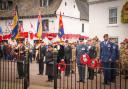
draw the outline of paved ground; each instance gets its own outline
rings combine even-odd
[[[57,81],[58,89],[124,89],[128,89],[128,80],[125,81],[122,77],[122,76],[117,76],[117,80],[116,83],[112,83],[111,85],[105,85],[101,84],[103,81],[103,76],[99,74],[98,73],[97,78],[95,75],[95,79],[93,81],[89,80],[84,82],[86,83],[79,83],[75,82],[77,81],[79,77],[78,78],[78,73],[76,70],[76,74],[71,74],[71,75],[67,77],[62,75],[63,77]],[[15,62],[6,62],[0,61],[0,81],[2,81],[4,82],[0,82],[0,89],[22,89],[22,83],[24,83],[23,79],[16,79],[17,75],[17,71],[16,64]],[[37,75],[38,73],[38,64],[34,62],[35,63],[30,64],[30,85],[29,89],[53,89],[53,82],[47,82],[47,76],[45,75]],[[121,79],[119,78],[121,77]],[[126,88],[125,87],[126,85]]]

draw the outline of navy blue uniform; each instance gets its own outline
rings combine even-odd
[[[100,59],[103,67],[104,81],[105,84],[109,83],[111,81],[110,76],[110,69],[111,65],[109,64],[111,64],[109,60],[111,59],[112,53],[112,43],[108,41],[102,41],[100,44]]]
[[[116,72],[117,66],[116,60],[120,59],[119,58],[119,52],[118,45],[114,43],[112,44],[112,48],[111,61],[111,69],[112,67],[111,72],[111,82],[115,82],[116,78],[117,70]]]

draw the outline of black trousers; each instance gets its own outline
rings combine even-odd
[[[71,61],[66,61],[66,67],[65,72],[65,76],[69,76],[70,74],[71,67],[70,62]]]
[[[44,66],[43,60],[41,58],[39,61],[39,74],[43,74]]]
[[[111,62],[111,69],[110,73],[111,73],[110,81],[113,82],[116,80],[117,70],[117,66],[116,62]]]
[[[23,62],[19,61],[18,63],[17,61],[17,69],[19,77],[24,77],[24,66]]]
[[[93,80],[94,78],[94,69],[89,67],[88,68],[88,79],[89,79]]]

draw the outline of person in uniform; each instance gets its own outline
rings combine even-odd
[[[92,61],[97,60],[95,59],[97,55],[96,48],[93,43],[93,40],[91,38],[88,43],[88,47],[87,51],[88,49],[88,54],[91,60]],[[94,68],[91,67],[91,63],[88,68],[88,79],[93,80],[94,78]]]
[[[54,73],[53,68],[54,61],[53,58],[53,49],[52,45],[48,45],[48,49],[46,51],[46,61],[45,59],[46,67],[46,74],[48,77],[48,81],[51,82],[52,82],[54,76],[52,75],[54,74],[53,71]]]
[[[24,68],[25,54],[25,48],[23,43],[23,39],[19,38],[18,41],[19,39],[18,44],[16,48],[16,52],[17,58],[16,57],[17,63],[18,77],[16,78],[23,78],[24,76]]]
[[[81,56],[86,53],[87,53],[87,45],[84,45],[86,44],[82,41],[85,40],[83,38],[79,38],[79,43],[76,48],[76,60],[78,68],[79,77],[79,81],[77,82],[83,82],[84,84],[85,80],[85,65],[83,65],[80,61]]]
[[[71,68],[70,65],[71,67],[71,63],[72,53],[72,49],[68,42],[68,40],[65,41],[64,52],[64,60],[66,64],[65,75],[65,76],[69,76]]]
[[[119,64],[120,62],[121,73],[124,74],[124,65],[123,61],[125,58],[125,42],[122,42],[120,48],[120,57]]]
[[[104,42],[103,40],[100,44],[100,60],[103,67],[103,70],[104,80],[103,84],[110,84],[110,80],[111,82],[110,78],[111,77],[107,75],[110,75],[110,65],[111,67],[110,62],[111,64],[110,60],[111,62],[112,48],[112,44],[109,40],[109,36],[110,35],[106,34],[104,36]]]
[[[75,69],[76,66],[76,47],[74,43],[72,43],[72,73],[76,73],[75,72],[76,67]]]
[[[38,64],[40,57],[40,52],[41,48],[40,50],[41,43],[40,45],[40,40],[37,40],[35,47],[35,59]]]
[[[125,51],[125,55],[123,60],[122,61],[124,73],[124,79],[128,79],[128,46],[126,42],[125,46],[126,44]]]
[[[40,53],[39,66],[39,75],[43,75],[44,65],[44,59],[46,51],[46,46],[44,42],[42,42],[40,48]]]
[[[61,62],[62,59],[64,59],[64,45],[62,43],[58,43],[57,48],[58,53],[57,54],[57,64]],[[61,77],[60,74],[61,74],[59,70],[57,68],[57,77],[60,78]]]
[[[110,81],[112,82],[116,82],[117,68],[118,67],[117,62],[119,59],[119,51],[118,44],[114,41],[116,40],[112,40],[112,48],[111,61],[111,73],[110,71],[111,75]]]

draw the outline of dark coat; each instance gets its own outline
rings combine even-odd
[[[60,45],[60,49],[58,50],[57,59],[57,63],[58,63],[62,60],[60,59],[64,59],[64,46],[62,45]]]
[[[113,43],[112,47],[112,51],[111,58],[113,62],[119,59],[119,49],[117,44]]]
[[[71,61],[72,57],[72,48],[69,46],[68,46],[64,48],[64,59],[66,63]]]
[[[97,52],[96,51],[96,47],[95,46],[91,46],[89,47],[88,45],[88,54],[91,59],[94,58],[96,58]]]
[[[53,75],[53,62],[54,64],[53,57],[53,52],[51,51],[46,51],[46,61],[45,59],[46,67],[46,75]]]

